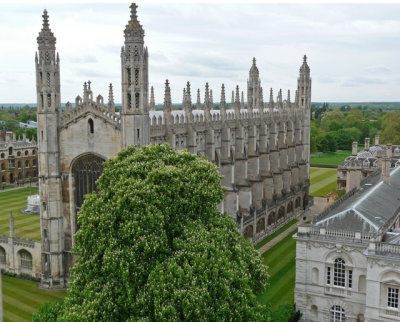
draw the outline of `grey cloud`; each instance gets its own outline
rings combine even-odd
[[[120,77],[119,72],[115,73],[104,71],[100,71],[100,69],[96,70],[84,68],[76,68],[75,70],[75,74],[81,77],[85,77],[89,79],[94,77],[95,78],[113,78]]]

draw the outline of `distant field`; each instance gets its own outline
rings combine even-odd
[[[272,310],[276,310],[280,305],[287,304],[293,304],[294,300],[295,272],[295,264],[296,242],[292,237],[296,231],[289,235],[262,255],[263,264],[269,267],[268,271],[270,275],[270,284],[266,291],[258,296],[259,301],[264,304],[271,304]]]
[[[326,153],[319,152],[311,153],[310,158],[310,164],[326,165],[335,166],[344,161],[345,158],[351,155],[351,151],[338,151],[334,152]]]
[[[25,215],[19,211],[26,208],[27,197],[31,194],[38,194],[38,188],[24,188],[22,189],[14,190],[10,191],[0,192],[0,235],[9,235],[9,222],[10,212],[13,212],[14,219],[15,235],[20,237],[37,240],[41,240],[40,227],[40,215]]]
[[[310,168],[310,195],[318,197],[326,197],[329,192],[336,191],[337,187],[337,169],[327,168]]]
[[[7,276],[2,276],[3,306],[4,322],[11,321],[32,321],[32,314],[45,302],[52,302],[57,299],[61,299],[65,297],[65,291],[52,291],[42,290],[38,288],[38,282],[23,280]]]

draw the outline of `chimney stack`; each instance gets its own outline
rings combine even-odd
[[[382,161],[382,168],[381,177],[384,182],[388,184],[390,183],[390,158],[389,158],[386,156],[385,156]]]
[[[356,156],[358,152],[358,144],[355,140],[352,144],[352,156]]]
[[[364,150],[368,151],[370,146],[370,138],[368,137],[369,138],[365,138],[365,143]]]
[[[390,143],[389,142],[386,146],[386,157],[390,159],[391,159],[392,155],[392,144]]]
[[[379,145],[379,137],[380,139],[379,135],[376,135],[375,138],[375,145]]]

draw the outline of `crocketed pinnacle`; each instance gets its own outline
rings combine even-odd
[[[309,75],[310,73],[310,69],[307,63],[307,57],[305,54],[303,57],[303,63],[301,67],[300,68],[300,72],[301,74],[305,74]]]
[[[166,110],[170,110],[171,106],[171,95],[169,83],[168,78],[165,83],[164,101],[164,109]]]
[[[42,28],[37,39],[38,43],[49,44],[55,44],[56,40],[56,39],[49,26],[49,18],[47,10],[45,9],[42,16],[43,17],[43,21]]]
[[[150,103],[149,107],[150,111],[155,111],[155,104],[154,89],[152,85],[151,87],[150,102]]]
[[[137,15],[137,8],[138,6],[134,3],[133,2],[130,6],[131,11],[130,20],[126,26],[124,33],[125,33],[125,37],[141,37],[141,39],[144,35],[144,31],[142,25],[139,23]]]
[[[259,76],[259,71],[256,65],[256,59],[257,58],[253,57],[253,62],[251,67],[250,70],[249,75],[250,73],[250,77],[254,77],[258,78]]]

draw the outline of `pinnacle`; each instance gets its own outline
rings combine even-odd
[[[49,30],[49,22],[48,17],[49,19],[48,13],[46,9],[45,8],[42,16],[43,18],[43,30]]]
[[[303,57],[303,63],[307,63],[307,57],[305,54]]]

